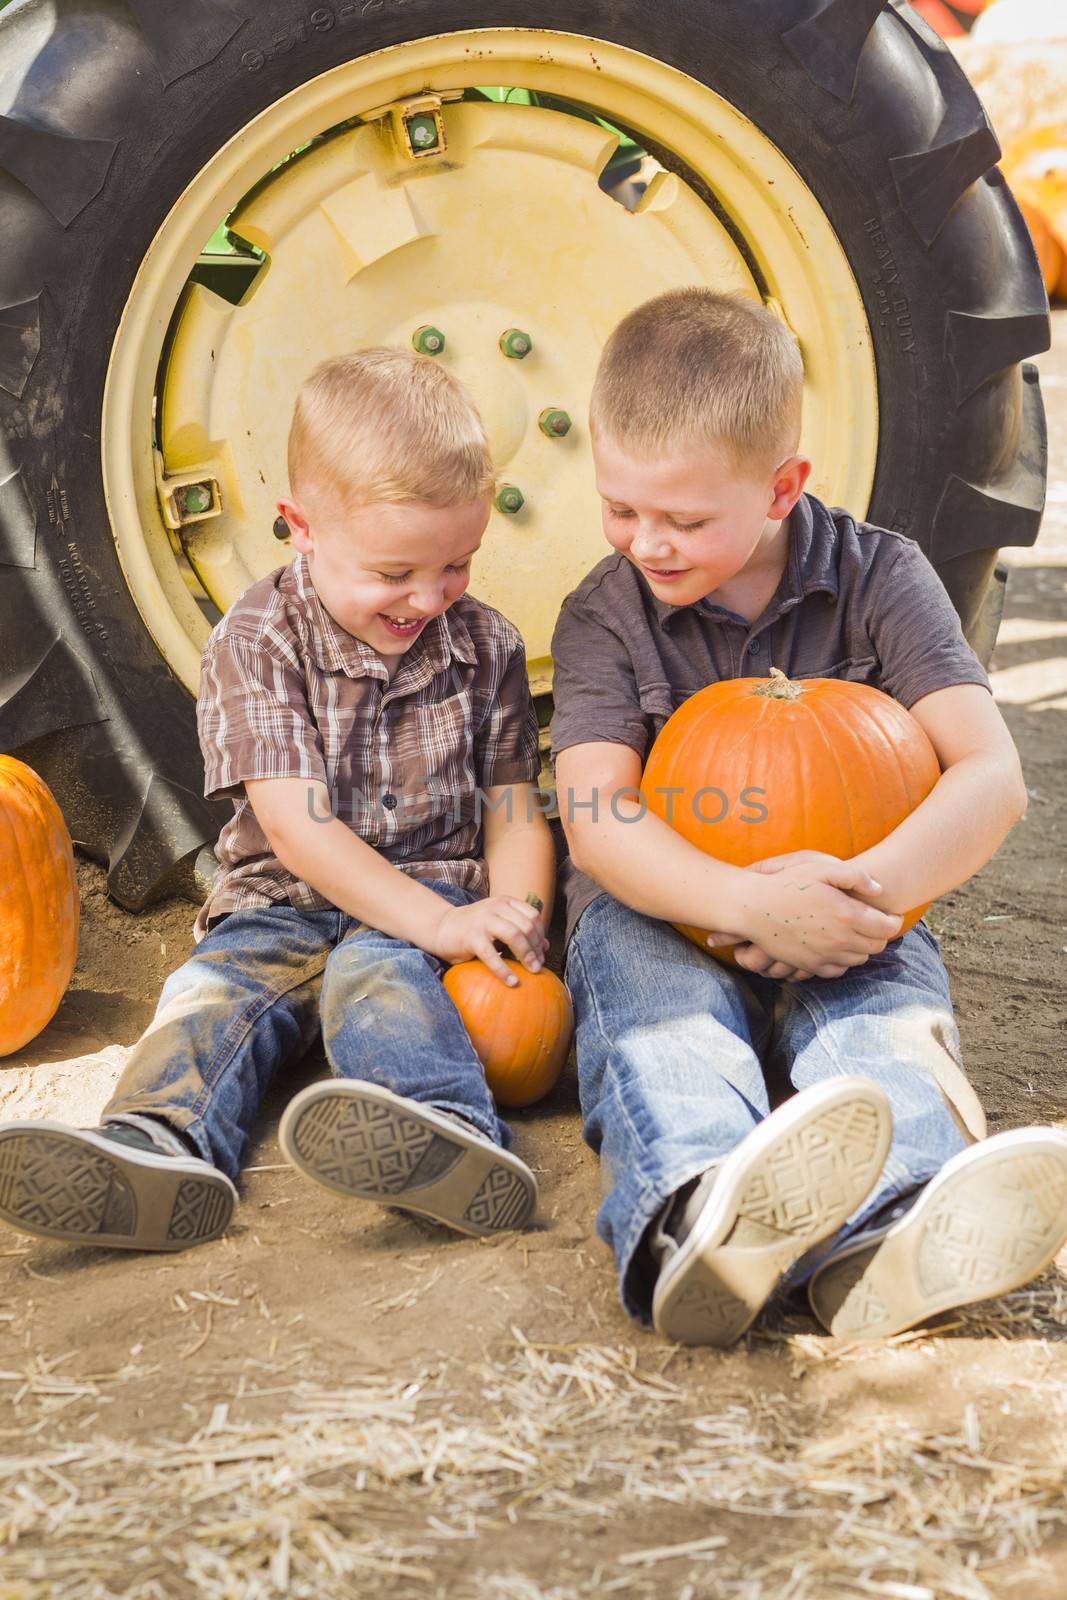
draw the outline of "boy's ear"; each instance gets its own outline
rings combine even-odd
[[[290,497],[282,497],[277,502],[277,509],[288,525],[293,546],[299,553],[308,553],[311,548],[311,540],[309,536],[309,524],[307,516],[299,502]]]
[[[775,470],[772,488],[773,500],[767,516],[771,520],[782,520],[790,513],[803,491],[812,467],[810,459],[797,455],[791,455]]]

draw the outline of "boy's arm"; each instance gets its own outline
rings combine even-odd
[[[528,893],[535,894],[542,904],[541,923],[546,929],[551,920],[555,886],[555,849],[549,825],[537,804],[538,791],[529,782],[492,786],[487,790],[483,813],[483,846],[489,877],[489,893],[525,899]]]
[[[388,861],[344,823],[331,815],[329,795],[325,783],[291,779],[247,780],[244,787],[254,813],[277,858],[287,870],[351,916],[394,937],[408,941],[450,963],[476,956],[507,982],[512,978],[493,945],[495,939],[508,944],[520,962],[531,956],[541,965],[540,923],[532,907],[498,897],[457,908]]]
[[[625,904],[646,915],[673,922],[700,923],[710,906],[735,908],[734,869],[698,850],[657,815],[642,809],[637,797],[643,764],[637,752],[622,743],[590,742],[566,747],[556,756],[557,803],[571,858],[575,865]]]
[[[942,775],[927,798],[880,843],[852,858],[882,884],[882,895],[867,899],[883,908],[902,912],[930,901],[963,883],[985,865],[1027,809],[1027,792],[1018,753],[1006,724],[989,691],[975,684],[962,684],[929,693],[909,708],[929,736],[942,767]]]
[[[931,739],[943,773],[930,795],[888,838],[859,857],[884,888],[879,903],[906,910],[959,885],[985,864],[1027,807],[1026,791],[1015,746],[990,693],[989,679],[962,632],[960,620],[937,573],[915,542],[885,536],[892,559],[878,580],[869,621],[870,637],[881,665],[881,688],[910,710]]]
[[[555,881],[555,850],[549,826],[539,805],[538,777],[540,768],[537,718],[530,688],[524,644],[516,627],[499,619],[506,630],[502,643],[507,655],[500,682],[477,731],[474,752],[481,808],[482,848],[488,870],[490,895],[514,897],[524,902],[529,894],[535,894],[542,904],[541,929],[547,929],[551,918]]]

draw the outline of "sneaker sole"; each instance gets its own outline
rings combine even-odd
[[[237,1193],[227,1176],[192,1158],[184,1159],[122,1146],[88,1130],[70,1129],[61,1124],[42,1121],[9,1125],[0,1131],[0,1220],[19,1231],[48,1239],[129,1249],[176,1251],[217,1237],[230,1222]]]
[[[1022,1286],[1048,1266],[1067,1237],[1067,1136],[1052,1130],[1013,1130],[987,1139],[952,1158],[926,1188],[909,1212],[876,1242],[842,1249],[813,1276],[808,1295],[815,1316],[835,1337],[855,1341],[881,1339],[906,1330],[943,1311],[995,1297]]]
[[[537,1181],[521,1161],[430,1107],[407,1100],[376,1084],[343,1080],[311,1085],[292,1100],[280,1121],[279,1140],[283,1154],[302,1173],[333,1191],[418,1213],[472,1236],[480,1237],[523,1227],[537,1204]]]
[[[806,1089],[770,1114],[724,1162],[719,1178],[688,1236],[660,1271],[653,1297],[652,1316],[656,1330],[676,1343],[727,1348],[746,1332],[782,1277],[802,1254],[837,1231],[869,1194],[884,1167],[892,1136],[891,1109],[883,1091],[867,1079],[842,1077]]]

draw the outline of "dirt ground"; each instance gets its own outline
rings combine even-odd
[[[599,1173],[580,1136],[573,1071],[547,1104],[514,1117],[517,1149],[537,1170],[543,1198],[535,1230],[485,1243],[445,1237],[416,1221],[314,1189],[280,1161],[275,1130],[286,1096],[325,1070],[320,1056],[292,1071],[267,1104],[233,1228],[217,1243],[165,1259],[56,1246],[5,1233],[0,1246],[0,1598],[356,1596],[562,1600],[599,1595],[756,1600],[874,1595],[906,1600],[1060,1599],[1067,1590],[1067,1279],[1055,1271],[1026,1290],[877,1348],[838,1347],[801,1316],[759,1329],[731,1353],[680,1350],[634,1327],[619,1308],[610,1258],[594,1233]],[[950,971],[967,1062],[994,1130],[1034,1121],[1067,1123],[1064,1040],[1067,994],[1067,310],[1058,312],[1055,350],[1041,362],[1050,423],[1050,505],[1037,549],[1012,553],[1006,617],[994,663],[997,694],[1022,754],[1032,801],[1028,814],[983,873],[931,911]],[[0,1113],[26,1112],[35,1067],[49,1097],[48,1063],[132,1042],[149,1019],[162,979],[190,950],[191,905],[174,900],[135,917],[107,902],[99,868],[82,863],[82,952],[72,988],[51,1027],[0,1071]]]

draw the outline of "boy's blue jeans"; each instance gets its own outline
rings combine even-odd
[[[440,981],[445,964],[413,945],[382,933],[337,910],[305,911],[281,905],[230,914],[210,929],[187,962],[166,978],[154,1019],[135,1046],[102,1118],[144,1115],[161,1118],[191,1139],[201,1154],[232,1178],[237,1176],[262,1099],[275,1073],[307,1050],[321,1027],[326,1056],[335,1076],[372,1081],[408,1098],[460,1113],[497,1143],[509,1148],[511,1133],[496,1112],[483,1070],[457,1012]],[[469,904],[476,896],[453,885],[428,885],[454,905]]]
[[[565,972],[575,1006],[578,1073],[585,1139],[601,1158],[603,1198],[596,1227],[615,1254],[623,1305],[647,1324],[655,1270],[642,1239],[670,1194],[728,1154],[770,1110],[765,1069],[796,1090],[840,1074],[857,1074],[879,1083],[891,1100],[894,1138],[879,1184],[834,1242],[850,1234],[894,1199],[921,1186],[970,1141],[950,1110],[936,1076],[961,1074],[958,1036],[937,939],[922,922],[841,978],[784,983],[723,965],[703,953],[666,923],[639,914],[604,893],[583,911],[569,947]],[[808,1271],[830,1251],[826,1245],[805,1264]]]

